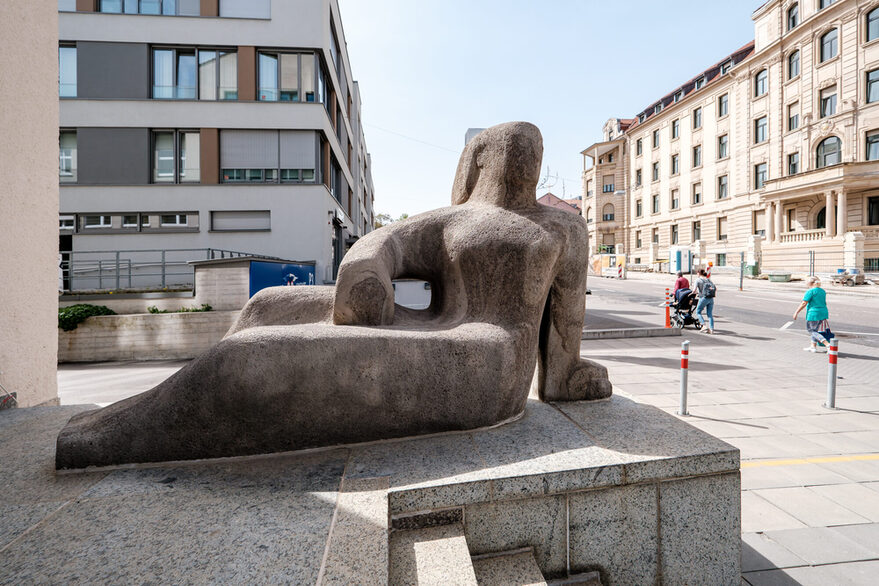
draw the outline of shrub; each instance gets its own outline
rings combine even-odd
[[[59,328],[65,331],[71,331],[76,329],[79,324],[89,317],[104,315],[117,315],[114,311],[105,306],[99,306],[87,304],[78,304],[58,309],[59,324]]]
[[[199,307],[182,307],[178,310],[174,311],[168,310],[161,310],[156,306],[150,306],[146,309],[148,309],[149,313],[154,314],[175,313],[186,312],[208,312],[213,310],[212,306],[208,304],[203,304]]]

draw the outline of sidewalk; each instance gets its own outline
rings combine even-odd
[[[873,584],[879,568],[879,349],[844,340],[840,353],[837,410],[823,409],[827,382],[827,355],[803,353],[807,339],[803,332],[743,325],[720,318],[717,325],[720,335],[707,336],[688,329],[682,338],[655,338],[583,342],[582,354],[607,366],[616,392],[674,413],[679,405],[680,341],[690,339],[689,416],[682,419],[740,448],[742,460],[743,577],[749,585],[792,584]],[[593,300],[590,311],[602,311],[600,300]]]

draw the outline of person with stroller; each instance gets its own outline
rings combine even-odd
[[[707,334],[711,334],[715,333],[715,327],[713,315],[714,301],[716,293],[716,286],[707,275],[707,272],[703,269],[699,269],[698,273],[699,277],[696,281],[695,287],[698,298],[698,302],[695,312],[698,319],[703,327],[701,331]],[[702,314],[703,310],[707,313],[708,319],[708,327],[705,327],[705,320]]]
[[[829,313],[826,303],[826,293],[821,286],[820,278],[811,275],[807,280],[808,289],[804,296],[803,300],[793,315],[794,322],[802,310],[807,308],[806,315],[806,329],[810,334],[811,346],[803,349],[813,353],[817,352],[817,343],[829,348],[829,341],[827,337],[830,331],[829,320]]]
[[[678,271],[676,275],[677,277],[675,283],[674,292],[676,295],[678,291],[682,289],[690,289],[690,284],[687,278],[684,276],[682,271]]]

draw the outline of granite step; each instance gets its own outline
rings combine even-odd
[[[395,531],[391,534],[389,546],[389,585],[447,586],[474,586],[478,584],[465,537],[463,525],[453,524],[405,531]]]
[[[508,552],[478,556],[473,556],[473,566],[478,584],[482,586],[546,586],[546,582],[540,570],[534,557],[532,548],[525,548]]]

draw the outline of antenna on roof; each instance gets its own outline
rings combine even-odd
[[[544,177],[538,185],[538,189],[550,189],[555,186],[559,178],[558,174],[552,175],[548,164],[546,167],[546,173]]]

